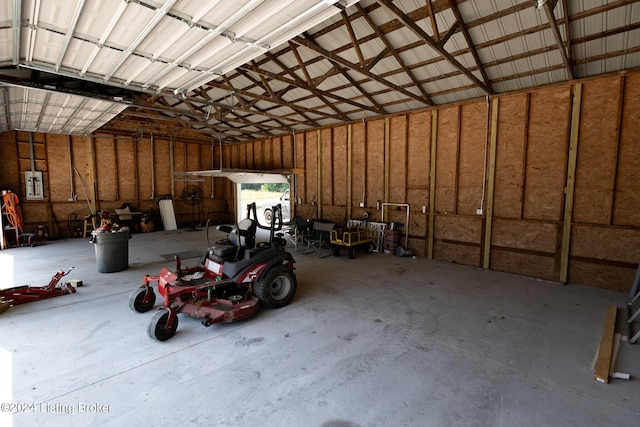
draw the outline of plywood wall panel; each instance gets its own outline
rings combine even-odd
[[[52,164],[51,170],[48,174],[48,183],[45,179],[45,186],[48,187],[49,195],[50,202],[68,202],[69,198],[74,194],[78,194],[75,190],[71,188],[71,173],[70,169],[68,148],[66,140],[62,138],[49,138],[46,144],[46,154],[47,158],[56,160]],[[78,179],[73,172],[74,180]]]
[[[568,279],[570,283],[587,284],[601,288],[622,292],[626,294],[630,292],[635,276],[636,270],[632,268],[620,268],[616,266],[597,264],[576,260],[571,260]]]
[[[75,194],[76,200],[85,205],[83,206],[82,215],[87,215],[90,213],[86,203],[93,193],[93,181],[91,175],[91,167],[92,162],[90,149],[91,145],[96,143],[99,139],[79,136],[71,136],[71,160],[73,160],[73,194]],[[50,167],[51,170],[50,177],[59,175],[62,180],[68,182],[70,178],[66,178],[72,173],[69,170],[69,154],[67,149],[67,153],[61,158],[67,161],[53,162]],[[60,201],[68,200],[72,188],[69,183],[68,190],[59,195],[55,195]],[[63,147],[67,147],[68,140],[66,136],[59,135],[55,140]],[[53,142],[52,135],[47,135],[47,145]]]
[[[552,257],[534,255],[527,253],[512,252],[503,250],[493,249],[491,253],[490,260],[491,269],[511,273],[520,274],[532,277],[549,280],[557,280],[557,274],[555,270],[555,259]]]
[[[530,97],[530,114],[525,186],[524,212],[523,216],[528,219],[555,220],[561,220],[564,204],[564,188],[566,184],[566,171],[568,142],[571,108],[571,87],[568,85],[542,92],[533,92]]]
[[[634,229],[611,227],[605,227],[575,224],[573,227],[571,237],[572,245],[571,256],[583,257],[604,260],[628,262],[637,264],[640,259],[640,229]]]
[[[115,140],[107,138],[96,138],[95,143],[96,165],[97,195],[98,201],[112,201],[117,199],[117,182],[118,168],[113,166],[118,164],[116,160],[116,153]],[[74,166],[79,169],[76,163],[74,154]]]
[[[618,163],[618,169],[613,216],[613,224],[618,225],[640,226],[640,183],[640,145],[638,141],[638,134],[640,127],[640,74],[635,73],[626,76],[623,105],[623,114],[621,126],[621,134]]]
[[[337,227],[341,227],[346,226],[346,208],[338,206],[323,206],[323,219],[334,223]]]
[[[305,144],[305,166],[306,194],[305,199],[308,204],[318,203],[318,170],[317,166],[318,154],[318,139],[316,131],[304,132]]]
[[[483,193],[483,182],[485,178],[485,152],[488,156],[487,119],[487,105],[484,101],[461,105],[460,143],[458,181],[458,194],[456,212],[461,215],[475,215],[478,208],[482,207]],[[484,122],[485,126],[480,125]]]
[[[435,231],[434,238],[442,240],[450,240],[458,242],[476,243],[479,244],[482,236],[482,219],[478,217],[468,217],[449,215],[438,215],[435,219]]]
[[[527,119],[529,94],[528,93],[499,98],[499,110],[496,155],[494,198],[493,208],[495,217],[521,218],[523,203],[524,172],[527,146]]]
[[[194,171],[201,170],[200,160],[201,160],[200,154],[200,150],[201,144],[191,143],[186,144],[185,171]]]
[[[257,169],[255,166],[255,144],[251,143],[246,143],[245,145],[246,157],[246,168],[251,169]]]
[[[496,246],[523,250],[545,252],[553,254],[557,251],[558,234],[561,229],[560,224],[535,221],[528,221],[501,219],[495,219],[493,222],[491,245]]]
[[[295,162],[294,166],[299,169],[303,169],[303,173],[295,175],[294,180],[294,191],[291,191],[295,198],[299,198],[301,203],[306,203],[306,187],[307,173],[305,153],[305,141],[304,134],[297,134],[294,136],[295,156]],[[296,215],[300,217],[300,210],[298,205],[295,206]]]
[[[240,168],[248,168],[248,159],[247,146],[252,144],[246,143],[239,143],[238,146],[239,153],[238,166]]]
[[[283,169],[283,141],[281,137],[271,138],[273,158],[272,163],[272,169]]]
[[[0,178],[0,189],[10,189],[17,192],[20,185],[20,179],[18,171],[18,160],[16,141],[16,132],[4,132],[0,134],[0,169],[1,173]]]
[[[170,141],[166,139],[162,139],[156,138],[154,141],[154,147],[156,151],[155,156],[155,179],[156,189],[155,193],[156,197],[164,195],[171,195],[171,178],[170,171],[171,173],[170,156]]]
[[[367,122],[367,139],[366,182],[366,195],[365,206],[370,207],[375,206],[378,200],[384,201],[384,157],[385,135],[385,119],[378,119]]]
[[[428,207],[428,197],[427,190],[419,188],[420,189],[410,189],[407,190],[407,202],[410,206],[410,234],[413,235],[425,237],[427,236],[427,215],[421,211],[422,206]]]
[[[293,164],[294,160],[293,155],[293,138],[290,134],[281,137],[282,151],[282,168],[288,169],[293,168]]]
[[[331,128],[325,128],[320,131],[321,135],[321,167],[322,204],[324,206],[330,206],[334,205],[333,198],[334,180],[333,171],[335,166],[333,163],[333,133]]]
[[[618,128],[621,88],[621,78],[611,78],[588,82],[583,85],[576,174],[573,214],[573,221],[578,222],[600,224],[609,224],[613,199],[613,188],[617,166]]]
[[[137,159],[138,177],[138,196],[140,200],[147,201],[151,199],[152,195],[152,156],[150,135],[143,136],[136,138],[135,145]],[[143,209],[141,205],[139,208]]]
[[[480,263],[480,248],[472,246],[462,245],[439,241],[436,241],[434,245],[434,258],[439,260],[472,266],[478,266]]]
[[[431,124],[431,111],[425,111],[420,113],[408,114],[408,121],[407,160],[407,188],[423,188],[428,190],[429,180],[430,152]]]
[[[333,129],[333,178],[334,182],[333,191],[333,203],[338,206],[346,206],[347,194],[347,181],[348,177],[347,172],[347,126],[340,126]]]
[[[367,154],[366,125],[360,122],[357,122],[352,125],[352,207],[357,208],[362,201],[364,203],[363,197],[365,187]],[[354,211],[353,217],[357,218]]]
[[[438,115],[438,129],[436,163],[435,213],[455,213],[457,202],[457,185],[459,129],[459,106],[439,110]]]
[[[118,170],[123,172],[118,174],[118,178],[117,182],[118,188],[118,199],[129,203],[134,202],[137,198],[136,190],[138,185],[136,173],[136,166],[135,162],[136,158],[135,151],[135,141],[121,139],[116,141],[118,152]]]
[[[273,158],[273,154],[272,139],[266,139],[262,141],[262,150],[263,148],[262,155],[263,169],[273,169],[274,162]]]
[[[406,192],[407,188],[407,127],[408,123],[407,116],[402,116],[392,117],[389,121],[389,157],[390,171],[394,171],[389,175],[389,202],[394,203],[407,203],[407,196]]]
[[[26,233],[31,233],[39,223],[41,225],[48,225],[49,208],[48,204],[39,202],[41,203],[31,203],[30,209],[23,211],[23,231]]]

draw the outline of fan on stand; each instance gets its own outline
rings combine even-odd
[[[181,200],[185,203],[191,206],[192,216],[191,230],[196,230],[198,224],[196,220],[195,213],[195,207],[201,203],[203,199],[203,192],[201,188],[197,186],[193,185],[187,185],[182,191],[181,196]]]

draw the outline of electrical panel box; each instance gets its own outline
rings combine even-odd
[[[25,174],[26,196],[26,200],[42,200],[44,197],[42,173],[41,171],[26,171]]]

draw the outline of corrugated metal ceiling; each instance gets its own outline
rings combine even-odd
[[[150,131],[160,134],[188,134],[193,138],[219,137],[230,143],[436,105],[639,67],[640,63],[640,0],[538,0],[542,7],[534,7],[531,0],[360,0],[242,0],[234,1],[164,0],[14,0],[0,4],[0,79],[13,87],[37,87],[52,92],[111,100],[126,99],[132,103],[103,128],[120,132]],[[5,111],[31,99],[23,94],[12,98],[4,95]],[[36,113],[37,105],[25,108]],[[95,129],[96,122],[83,131]]]

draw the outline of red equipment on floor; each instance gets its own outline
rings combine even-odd
[[[75,288],[71,286],[68,282],[64,283],[60,283],[61,278],[69,274],[74,267],[72,267],[66,272],[60,270],[53,276],[48,285],[44,286],[36,286],[26,285],[0,290],[0,314],[12,306],[39,300],[68,294],[76,292]]]
[[[235,321],[249,317],[257,312],[261,304],[269,308],[279,308],[288,305],[295,293],[297,284],[292,257],[284,248],[286,241],[280,236],[274,236],[276,218],[279,222],[278,231],[283,223],[279,204],[272,220],[270,241],[255,245],[255,231],[259,225],[255,213],[255,204],[250,204],[248,217],[233,227],[218,226],[219,230],[229,232],[229,238],[210,245],[196,267],[182,268],[179,257],[176,257],[176,268],[173,272],[164,267],[158,276],[145,276],[143,285],[130,295],[129,305],[132,310],[142,313],[152,309],[156,299],[152,284],[157,282],[157,289],[163,299],[163,306],[151,320],[147,332],[151,338],[161,341],[171,338],[177,330],[179,313],[202,319],[203,326],[209,326],[215,323]]]

